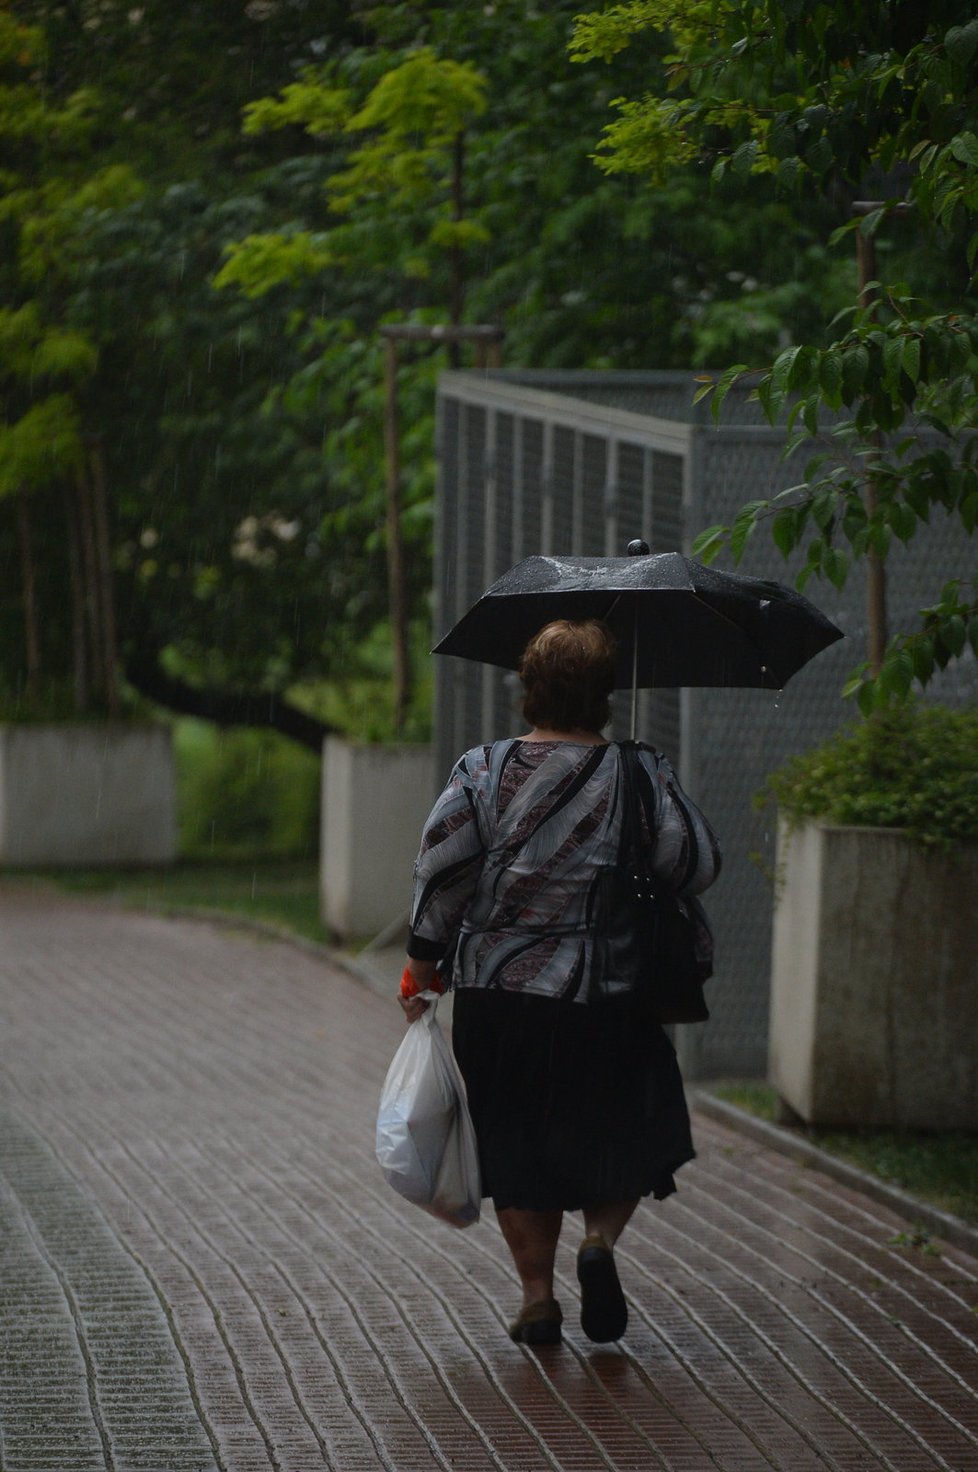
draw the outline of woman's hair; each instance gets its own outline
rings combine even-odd
[[[527,644],[518,669],[524,690],[523,713],[531,725],[545,729],[601,731],[610,719],[609,697],[614,687],[616,641],[609,628],[599,620],[574,621],[563,619],[546,624]]]

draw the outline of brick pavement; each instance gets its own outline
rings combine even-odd
[[[573,1260],[578,1224],[570,1222],[558,1260],[568,1331],[562,1348],[533,1352],[511,1344],[503,1330],[518,1295],[494,1221],[458,1234],[404,1205],[385,1187],[371,1155],[378,1084],[402,1031],[395,1007],[334,966],[295,947],[208,924],[120,912],[35,889],[0,889],[0,1253],[0,1465],[4,1472],[169,1469],[495,1472],[707,1472],[805,1472],[809,1469],[978,1472],[978,1260],[950,1247],[937,1255],[894,1241],[908,1225],[877,1204],[706,1119],[697,1119],[698,1160],[681,1172],[679,1196],[641,1208],[619,1254],[632,1314],[628,1335],[617,1347],[592,1347],[576,1327]]]

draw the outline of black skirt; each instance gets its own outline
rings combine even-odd
[[[650,1195],[662,1199],[675,1191],[673,1172],[694,1156],[688,1113],[675,1052],[662,1027],[641,1016],[632,1001],[622,999],[587,1005],[502,991],[462,988],[454,995],[453,1046],[465,1083],[479,1147],[483,1196],[491,1196],[497,1209],[573,1210]]]

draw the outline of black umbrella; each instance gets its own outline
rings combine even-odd
[[[632,543],[626,558],[531,556],[515,566],[491,586],[432,651],[515,669],[529,639],[550,620],[600,618],[612,628],[619,641],[616,687],[751,687],[781,689],[792,675],[820,651],[843,636],[841,631],[802,595],[779,583],[715,570],[676,553],[650,554],[646,543]]]

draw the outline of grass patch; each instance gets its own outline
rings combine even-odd
[[[769,1085],[758,1082],[739,1082],[719,1085],[711,1089],[717,1096],[754,1115],[771,1123],[775,1122],[777,1098],[774,1089]]]
[[[858,1131],[813,1130],[812,1139],[821,1147],[848,1160],[890,1184],[897,1186],[973,1224],[978,1225],[978,1138],[963,1132],[934,1133],[917,1131],[872,1130]]]
[[[873,1175],[971,1223],[978,1225],[978,1135],[960,1131],[935,1132],[885,1129],[831,1129],[807,1126],[798,1128],[811,1143]],[[771,1123],[776,1119],[777,1092],[768,1084],[750,1082],[717,1085],[712,1091],[719,1097]]]
[[[96,897],[139,908],[148,908],[158,911],[190,911],[240,917],[271,924],[296,935],[325,944],[331,939],[319,916],[318,867],[316,862],[242,858],[222,863],[183,861],[169,867],[134,871],[107,869],[51,871],[33,874],[5,874],[3,880],[31,884],[55,884],[68,892]]]

